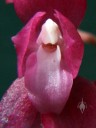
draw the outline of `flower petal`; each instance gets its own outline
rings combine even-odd
[[[52,18],[52,17],[54,10],[55,9],[59,11],[68,18],[77,26],[79,25],[84,15],[86,7],[86,0],[52,0],[54,1],[50,0],[45,0],[47,1],[43,0],[14,0],[14,6],[18,16],[19,16],[21,20],[25,22],[29,20],[35,13],[39,11],[43,11],[47,12],[48,16],[48,17]]]
[[[0,128],[32,128],[32,125],[35,123],[33,122],[37,119],[35,119],[37,115],[37,110],[33,107],[32,103],[29,99],[28,97],[28,93],[25,87],[24,82],[24,78],[19,79],[15,80],[15,81],[8,90],[7,92],[2,99],[0,103]]]
[[[22,77],[24,73],[25,69],[26,61],[27,56],[31,53],[29,52],[34,52],[36,49],[36,43],[35,43],[37,38],[41,23],[41,20],[43,20],[43,18],[45,14],[46,13],[40,12],[36,14],[26,25],[16,36],[12,37],[12,41],[14,42],[14,45],[16,49],[18,62],[18,73],[19,77]]]
[[[74,79],[77,75],[82,61],[84,50],[84,46],[83,42],[80,37],[76,29],[72,23],[65,17],[57,11],[56,10],[56,14],[55,15],[59,21],[61,26],[61,28],[63,35],[64,43],[64,47],[62,44],[61,50],[62,48],[63,57],[64,63],[63,61],[64,67],[66,62],[66,66],[73,75],[73,77]]]
[[[75,128],[96,128],[96,86],[92,83],[91,82],[86,80],[82,78],[76,78],[74,81],[74,83],[71,94],[67,103],[64,109],[60,115],[53,114],[43,115],[42,116],[42,123],[44,128]],[[83,107],[82,109],[82,104],[80,103],[83,103]]]
[[[40,47],[37,53],[36,54],[32,54],[28,57],[26,65],[25,80],[25,84],[29,91],[29,96],[32,101],[32,102],[39,112],[43,113],[52,112],[59,113],[61,112],[63,108],[66,103],[69,96],[73,81],[73,79],[72,74],[67,71],[65,67],[65,69],[62,69],[60,66],[60,51],[58,46],[57,49],[57,50],[51,53],[47,53],[40,45]]]

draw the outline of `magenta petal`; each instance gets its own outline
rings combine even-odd
[[[56,10],[56,14],[55,15],[58,19],[60,23],[61,29],[63,33],[64,45],[65,46],[61,47],[63,55],[64,65],[66,62],[66,66],[73,75],[73,77],[74,79],[77,75],[82,61],[84,50],[84,45],[82,40],[81,39],[81,38],[73,24],[65,17],[57,11]]]
[[[28,97],[28,93],[25,87],[24,82],[24,78],[19,79],[15,80],[15,81],[8,90],[7,92],[2,99],[0,103],[0,128],[32,128],[32,126],[34,123],[37,113],[36,109],[33,107],[32,103],[29,99]]]
[[[77,26],[79,25],[84,15],[86,7],[86,0],[52,0],[54,1],[50,0],[14,0],[14,4],[15,8],[16,11],[18,16],[19,16],[21,20],[25,22],[29,20],[35,13],[39,11],[43,11],[47,12],[48,16],[49,14],[50,19],[52,15],[54,10],[55,9],[59,11],[64,15],[70,19],[68,20],[70,20]]]
[[[67,103],[63,111],[60,115],[51,114],[47,115],[42,115],[42,121],[44,128],[96,128],[96,86],[92,83],[84,79],[80,78],[76,78],[76,80],[74,80],[74,83],[71,94]],[[82,108],[81,102],[82,104],[82,100],[84,105]],[[79,109],[81,108],[81,110]],[[81,104],[81,107],[80,106]]]
[[[29,52],[32,52],[36,50],[36,41],[38,34],[38,32],[41,30],[38,30],[41,23],[41,19],[42,20],[45,13],[41,12],[40,12],[36,14],[28,23],[16,36],[12,37],[12,41],[14,42],[14,45],[16,49],[18,62],[18,71],[19,77],[22,77],[24,73],[25,69],[26,61],[27,56],[31,53]],[[33,35],[30,35],[31,34]]]

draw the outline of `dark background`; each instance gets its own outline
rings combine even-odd
[[[22,27],[23,25],[18,18],[15,13],[14,9],[12,5],[6,5],[4,0],[0,0],[0,99],[1,97],[12,82],[13,81],[17,78],[17,72],[16,59],[16,55],[15,50],[11,41],[11,37],[17,33]],[[96,80],[96,49],[95,47],[90,45],[86,45],[85,48],[85,52],[79,75],[80,75],[88,79],[92,80]],[[88,2],[87,11],[84,19],[80,27],[81,29],[92,32],[92,33],[96,34],[96,0],[87,0]]]

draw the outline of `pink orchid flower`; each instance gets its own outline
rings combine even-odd
[[[71,89],[73,83],[73,79],[76,77],[82,60],[83,54],[83,44],[81,39],[76,29],[72,23],[65,17],[60,13],[56,11],[54,15],[56,23],[53,20],[49,19],[46,20],[46,14],[42,12],[37,13],[26,25],[17,35],[12,38],[13,41],[16,48],[17,53],[18,57],[18,69],[19,77],[23,77],[24,76],[26,88],[29,90],[29,96],[36,108],[41,112],[51,112],[60,113],[62,110],[68,99]]]
[[[18,63],[18,74],[19,78],[23,77],[24,76],[25,85],[28,90],[28,95],[32,102],[39,112],[45,113],[49,112],[60,113],[64,107],[67,101],[72,87],[73,81],[73,79],[77,76],[80,65],[82,60],[83,54],[83,44],[81,39],[76,29],[85,13],[86,4],[85,0],[75,0],[67,1],[69,2],[62,0],[63,1],[59,2],[56,0],[54,2],[48,1],[35,1],[33,2],[24,0],[17,1],[19,0],[13,0],[14,6],[17,13],[21,19],[21,20],[26,21],[30,20],[29,21],[23,29],[15,36],[12,39],[16,48]],[[33,18],[32,16],[38,11],[44,11],[42,12],[38,12]],[[11,3],[13,1],[8,0],[7,3]],[[74,25],[70,22],[73,21]],[[78,10],[80,9],[81,11]]]
[[[73,82],[73,80],[77,75],[79,70],[83,55],[83,43],[77,31],[77,27],[80,23],[81,20],[84,15],[86,2],[83,0],[70,0],[69,2],[62,0],[61,2],[55,1],[47,1],[49,2],[41,1],[34,2],[22,0],[18,1],[19,0],[7,0],[7,3],[14,2],[14,6],[18,15],[24,22],[29,21],[21,31],[15,36],[12,39],[16,48],[18,63],[18,79],[12,85],[9,89],[7,93],[2,100],[0,106],[1,115],[0,119],[1,123],[1,127],[10,128],[12,127],[17,128],[17,127],[22,128],[40,127],[41,121],[45,128],[50,127],[55,127],[55,119],[51,117],[51,115],[56,117],[57,121],[62,120],[61,114],[57,115],[59,113],[63,110],[67,107],[65,106],[67,101],[69,97]],[[49,118],[48,117],[52,118],[52,124],[50,121],[49,127],[45,119]],[[68,125],[63,124],[64,121],[60,121],[62,126],[63,127]],[[50,115],[44,113],[56,113]],[[56,127],[59,126],[58,121]],[[39,4],[41,6],[35,6]],[[37,13],[35,12],[40,11]],[[36,15],[33,14],[36,13]],[[12,108],[12,110],[9,109]],[[42,113],[42,115],[39,114]]]
[[[62,112],[58,115],[58,114],[49,113],[45,114],[40,114],[34,107],[27,94],[28,92],[25,86],[24,78],[19,79],[19,78],[13,83],[7,92],[2,99],[0,105],[0,128],[74,128],[96,128],[96,97],[96,84],[95,82],[93,83],[82,78],[78,77],[74,80],[74,83],[71,91],[70,96],[67,102],[65,107],[64,107]]]

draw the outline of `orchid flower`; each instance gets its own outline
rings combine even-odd
[[[81,39],[76,29],[76,28],[80,23],[81,20],[84,15],[86,4],[87,3],[83,0],[84,1],[78,0],[79,1],[73,0],[69,2],[62,0],[64,1],[58,2],[57,0],[53,2],[55,4],[51,4],[51,1],[39,1],[35,2],[27,1],[21,1],[13,0],[14,6],[17,13],[23,22],[30,20],[29,21],[21,31],[15,36],[12,39],[16,48],[18,63],[18,74],[19,78],[23,77],[24,75],[25,84],[26,88],[27,88],[29,93],[28,94],[32,102],[39,112],[45,113],[48,112],[60,113],[65,105],[67,101],[72,87],[73,81],[73,79],[77,76],[80,65],[82,60],[83,54],[83,44]],[[68,4],[71,2],[71,3],[68,10],[64,3]],[[32,16],[38,11],[39,11],[33,18]],[[74,25],[70,22],[73,21]],[[81,11],[77,10],[81,8]],[[79,16],[77,14],[78,12]],[[11,2],[13,1],[8,1]],[[39,5],[41,6],[36,6]],[[75,16],[75,21],[74,19]]]
[[[59,25],[56,24],[53,20],[49,19],[46,20],[46,14],[40,12],[35,15],[17,35],[12,38],[13,41],[16,48],[17,53],[18,57],[18,69],[19,77],[23,77],[24,76],[26,88],[29,90],[29,96],[36,108],[41,112],[47,112],[52,111],[50,112],[60,113],[65,105],[70,93],[73,82],[73,78],[75,78],[76,77],[82,60],[83,54],[83,44],[81,39],[76,29],[72,23],[65,17],[63,15],[56,11],[54,16]],[[71,28],[71,33],[70,31]]]
[[[16,36],[12,37],[12,40],[16,49],[18,62],[18,78],[12,85],[7,92],[7,93],[2,100],[0,106],[1,115],[0,118],[1,123],[1,127],[9,128],[14,127],[24,128],[39,127],[42,122],[44,128],[55,127],[55,120],[61,121],[56,123],[56,127],[60,127],[58,123],[63,127],[68,126],[62,122],[64,122],[62,115],[63,111],[65,111],[67,103],[70,99],[69,97],[72,87],[73,83],[73,79],[75,79],[77,75],[82,61],[83,53],[84,48],[83,43],[77,31],[77,28],[81,21],[84,15],[85,11],[86,4],[85,0],[69,0],[71,1],[63,0],[59,1],[55,0],[53,2],[49,0],[50,1],[43,1],[41,0],[33,2],[29,0],[7,0],[6,3],[14,3],[15,11],[16,9],[17,14],[23,22],[28,22]],[[53,121],[48,125],[50,119]],[[66,123],[66,117],[64,117],[65,121]],[[49,117],[48,121],[46,119]],[[9,109],[12,107],[12,110]],[[66,111],[65,114],[64,116],[66,116]],[[55,115],[56,119],[54,117]],[[50,114],[47,113],[52,113]]]

